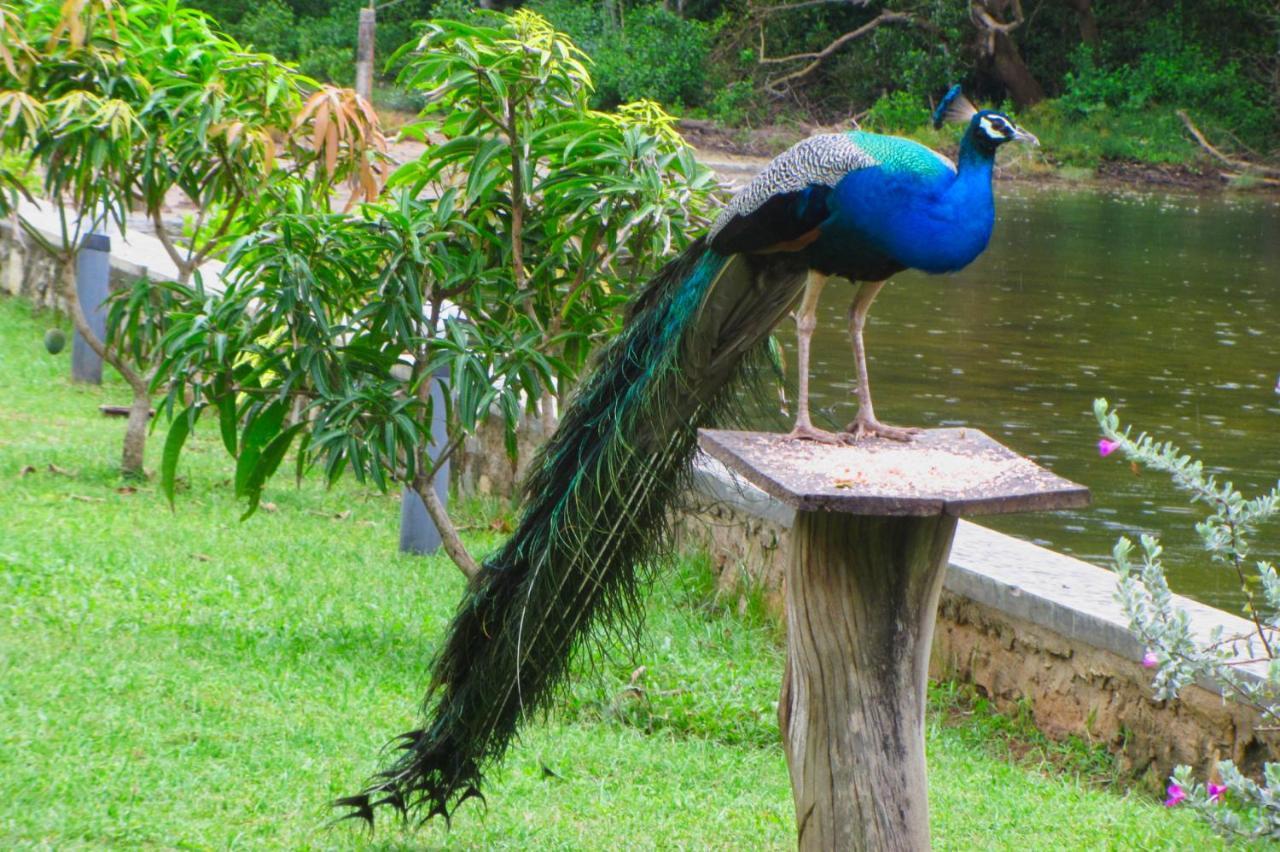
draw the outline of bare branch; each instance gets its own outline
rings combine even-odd
[[[415,491],[422,500],[427,511],[440,534],[445,551],[468,579],[476,577],[480,570],[480,565],[468,551],[462,542],[457,530],[435,491],[434,476],[427,478],[416,479],[413,486]]]
[[[1012,17],[1007,23],[997,19],[991,6],[992,0],[971,0],[970,7],[971,19],[981,32],[984,52],[988,55],[995,53],[995,38],[997,34],[1008,35],[1023,24],[1025,19],[1020,0],[1012,0]],[[1007,2],[1001,7],[1004,9],[1009,7]]]
[[[971,7],[971,13],[975,21],[983,28],[994,32],[1009,33],[1021,26],[1025,20],[1020,0],[1013,0],[1012,4],[1013,16],[1009,22],[1002,22],[996,19],[992,14],[988,4],[991,0],[972,0]]]
[[[749,15],[753,17],[765,17],[772,14],[804,8],[825,5],[849,5],[865,7],[871,0],[802,0],[797,2],[768,6],[754,6],[749,8]]]
[[[157,236],[172,261],[180,273],[184,266],[184,259],[169,235],[161,217],[159,206],[152,211],[152,218]]]
[[[785,83],[806,76],[816,70],[823,61],[848,43],[864,36],[883,25],[896,24],[912,24],[928,28],[924,22],[909,14],[889,11],[886,10],[864,25],[842,35],[833,41],[822,50],[815,53],[794,55],[780,58],[766,58],[763,54],[763,46],[759,60],[762,64],[811,59],[804,67],[765,82],[765,88],[775,95],[783,94],[780,86]]]
[[[1280,168],[1266,166],[1230,157],[1224,154],[1212,145],[1192,121],[1187,113],[1183,110],[1177,110],[1176,113],[1188,131],[1205,151],[1218,160],[1234,168],[1247,172],[1260,172],[1265,175],[1280,175]]]

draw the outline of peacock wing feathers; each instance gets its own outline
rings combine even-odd
[[[770,162],[751,182],[734,196],[713,224],[708,234],[708,245],[721,254],[799,249],[830,214],[829,196],[833,188],[850,172],[875,166],[878,162],[846,132],[811,137],[796,144]]]

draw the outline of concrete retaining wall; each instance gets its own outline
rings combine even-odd
[[[39,307],[52,307],[59,303],[56,295],[59,270],[56,260],[18,225],[16,215],[0,219],[0,289],[9,294],[27,296]],[[175,281],[178,270],[158,238],[142,229],[150,224],[137,219],[124,235],[112,225],[106,229],[111,241],[110,269],[112,287],[144,277],[157,281]],[[54,245],[59,245],[61,227],[56,213],[47,201],[39,206],[23,200],[18,209],[25,221]],[[200,270],[207,288],[217,289],[223,264],[217,261],[207,261]]]
[[[1115,578],[1112,572],[961,520],[950,559],[934,641],[931,674],[970,682],[1005,711],[1027,703],[1040,730],[1058,740],[1073,735],[1107,746],[1118,758],[1122,769],[1154,789],[1161,789],[1174,766],[1186,763],[1206,772],[1216,759],[1233,759],[1244,771],[1257,775],[1278,742],[1274,733],[1259,731],[1256,711],[1227,702],[1208,684],[1189,687],[1178,702],[1156,701],[1150,688],[1151,672],[1140,665],[1144,649],[1128,628],[1121,606],[1114,600]],[[699,462],[692,511],[679,526],[683,546],[706,549],[719,573],[722,588],[728,590],[745,581],[764,590],[772,606],[780,612],[793,511],[706,457]],[[1185,598],[1177,599],[1203,636],[1220,623],[1226,635],[1249,632],[1250,622]]]

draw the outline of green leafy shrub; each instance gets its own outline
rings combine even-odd
[[[863,122],[866,129],[882,132],[890,132],[912,130],[928,123],[931,115],[925,104],[910,91],[900,90],[880,97],[868,112]]]
[[[706,67],[713,31],[711,26],[698,20],[682,18],[658,4],[639,5],[627,10],[621,21],[612,17],[609,5],[571,0],[544,0],[529,5],[572,38],[593,59],[595,87],[593,105],[606,108],[630,101],[648,99],[667,105],[697,106],[706,99]]]
[[[298,54],[298,35],[295,16],[292,10],[280,0],[265,0],[248,11],[240,21],[227,27],[228,33],[254,49],[286,59],[295,58]]]
[[[442,531],[452,529],[442,507],[435,508],[429,459],[432,383],[446,384],[451,448],[491,415],[501,418],[513,457],[516,426],[524,413],[553,418],[592,351],[617,328],[620,302],[706,225],[714,182],[674,130],[674,119],[651,102],[630,103],[609,114],[588,108],[592,83],[584,55],[536,14],[522,10],[512,15],[469,15],[466,21],[432,20],[417,43],[405,45],[399,84],[422,99],[421,117],[404,128],[407,135],[443,137],[390,176],[390,192],[351,216],[332,214],[320,203],[283,185],[269,189],[275,214],[239,242],[227,264],[227,290],[176,319],[161,370],[171,387],[164,407],[176,411],[161,470],[161,483],[172,500],[177,461],[190,429],[204,409],[217,414],[229,453],[238,454],[236,488],[251,512],[295,437],[299,470],[320,466],[331,481],[347,470],[385,490],[392,482],[414,487]],[[470,556],[446,534],[445,548],[465,571],[476,571]],[[283,416],[296,403],[306,414],[290,426]]]
[[[1082,45],[1072,53],[1072,68],[1064,77],[1063,107],[1080,116],[1103,110],[1134,112],[1155,107],[1193,109],[1236,131],[1243,138],[1259,145],[1275,140],[1277,132],[1273,106],[1265,87],[1244,70],[1238,62],[1215,55],[1202,45],[1185,37],[1171,21],[1155,20],[1146,28],[1145,49],[1127,63],[1105,62],[1095,51]]]
[[[750,81],[740,80],[733,82],[718,90],[712,100],[708,110],[711,117],[722,124],[733,126],[749,125],[758,111],[758,94]]]

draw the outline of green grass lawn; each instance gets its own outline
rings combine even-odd
[[[232,470],[212,428],[199,431],[184,458],[176,512],[170,512],[153,481],[129,486],[116,476],[123,423],[98,416],[100,402],[128,400],[118,381],[96,388],[70,385],[68,355],[48,356],[40,345],[49,316],[33,317],[27,302],[0,297],[0,847],[329,848],[788,848],[793,842],[793,813],[774,712],[782,657],[778,628],[768,617],[714,600],[706,573],[696,558],[663,575],[652,596],[645,641],[631,650],[616,649],[583,673],[560,711],[528,729],[488,788],[488,808],[469,803],[446,830],[435,824],[413,833],[389,823],[372,836],[350,822],[332,828],[326,802],[361,787],[388,738],[413,726],[431,653],[463,586],[447,559],[396,556],[397,501],[344,482],[329,492],[313,481],[296,490],[278,482],[264,497],[273,506],[241,524],[229,482]],[[1186,849],[1220,845],[1189,813],[1167,810],[1143,795],[1115,793],[1094,781],[1107,767],[1085,748],[1070,756],[983,713],[946,713],[954,689],[938,689],[928,729],[933,835],[937,849]],[[466,513],[469,546],[482,552],[497,544],[494,507],[470,506]],[[160,435],[149,446],[149,469],[158,463]]]

